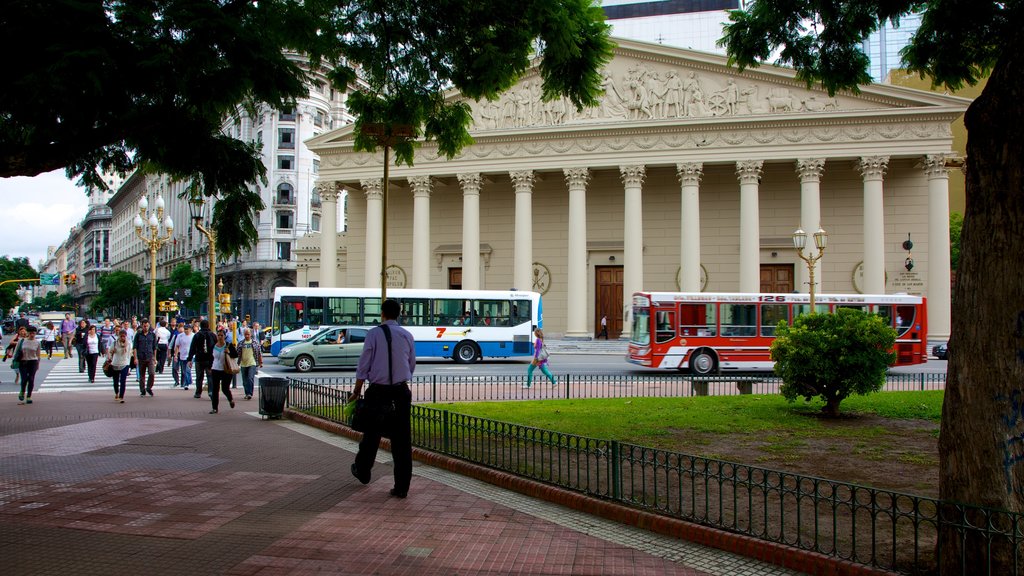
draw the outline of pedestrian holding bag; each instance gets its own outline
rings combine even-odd
[[[537,355],[537,361],[542,362],[548,359],[549,355],[548,349],[543,343],[541,349]]]
[[[240,371],[240,366],[237,359],[233,358],[230,354],[228,349],[226,348],[224,352],[224,369],[226,373],[233,374],[238,374]]]
[[[102,366],[102,370],[105,376],[109,377],[113,377],[116,372],[113,367],[111,359],[107,358]]]
[[[394,417],[395,407],[393,402],[374,411],[364,397],[360,397],[355,402],[351,402],[345,406],[343,414],[352,429],[358,432],[367,432],[374,428],[380,431],[383,437],[390,437],[391,424]],[[389,327],[382,324],[381,328],[384,332],[388,346],[389,376],[389,382],[393,382],[391,335]]]

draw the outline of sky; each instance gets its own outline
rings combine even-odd
[[[73,182],[65,177],[63,169],[33,177],[20,177],[0,178],[0,256],[17,257],[28,257],[32,266],[37,269],[40,262],[46,258],[48,246],[57,246],[67,239],[71,227],[81,222],[87,212],[88,199],[83,188],[76,187]]]

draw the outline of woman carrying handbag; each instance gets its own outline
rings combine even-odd
[[[533,331],[536,337],[534,358],[528,368],[527,377],[527,383],[522,386],[529,389],[532,385],[532,380],[534,369],[540,367],[542,373],[550,379],[552,387],[557,385],[557,381],[548,367],[548,363],[549,353],[545,346],[543,341],[544,335],[542,329],[538,328]]]
[[[238,373],[238,354],[235,346],[226,341],[226,332],[224,328],[218,328],[216,335],[216,342],[213,348],[213,358],[211,372],[211,381],[209,390],[212,406],[211,414],[218,414],[220,391],[228,400],[231,408],[236,407],[231,392],[231,384],[232,376]]]

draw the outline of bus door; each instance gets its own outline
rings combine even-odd
[[[913,305],[896,305],[895,310],[895,316],[892,321],[897,333],[895,350],[897,355],[896,365],[916,364],[919,360],[921,343],[921,319],[917,317],[917,307]]]

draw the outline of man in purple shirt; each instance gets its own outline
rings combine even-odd
[[[70,313],[67,313],[64,320],[62,321],[60,331],[64,353],[66,358],[73,358],[73,355],[71,351],[71,345],[75,332],[75,323],[72,319]]]
[[[411,426],[410,422],[411,394],[407,382],[413,375],[415,368],[415,343],[411,334],[396,323],[401,311],[399,302],[388,298],[381,307],[383,323],[368,332],[356,371],[356,383],[348,401],[353,402],[358,398],[365,382],[369,382],[365,397],[367,413],[383,415],[378,419],[371,419],[374,423],[363,435],[356,458],[351,468],[352,473],[363,485],[370,482],[371,472],[382,435],[390,437],[394,469],[395,486],[389,493],[399,498],[407,497],[412,475]]]

